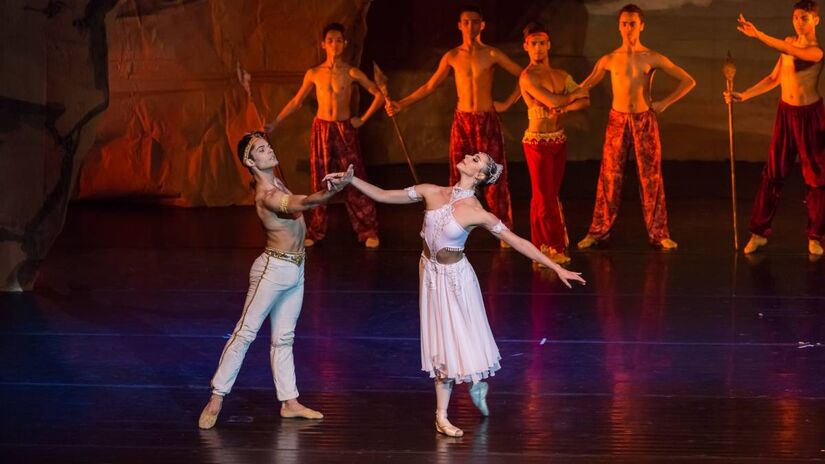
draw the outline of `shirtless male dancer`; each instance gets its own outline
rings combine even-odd
[[[463,160],[465,155],[483,152],[491,156],[495,162],[502,164],[505,168],[498,183],[487,188],[485,197],[490,211],[502,220],[507,227],[512,228],[512,215],[503,139],[498,112],[505,111],[519,96],[517,89],[506,102],[493,102],[492,88],[495,66],[499,66],[514,76],[518,76],[523,69],[500,50],[485,44],[481,41],[481,33],[486,26],[480,9],[473,6],[465,6],[460,10],[458,27],[462,35],[462,44],[446,52],[441,59],[435,72],[426,83],[407,96],[397,101],[388,101],[386,107],[391,116],[402,111],[433,93],[447,78],[451,69],[454,74],[458,100],[450,137],[450,185],[454,185],[461,178],[455,165]],[[502,247],[509,247],[505,242],[501,242]]]
[[[211,384],[212,394],[199,419],[199,427],[206,430],[214,427],[222,405],[223,397],[231,391],[248,348],[268,316],[271,324],[270,360],[278,399],[282,402],[280,415],[285,418],[322,419],[323,414],[299,404],[292,349],[297,321],[301,310],[304,290],[304,243],[306,227],[302,213],[325,203],[351,181],[351,176],[343,176],[330,183],[327,188],[307,196],[294,194],[275,175],[273,169],[278,163],[275,153],[262,132],[254,132],[243,137],[238,145],[238,156],[244,166],[249,169],[254,179],[256,211],[266,231],[267,239],[266,249],[255,261],[250,271],[250,284],[241,317],[224,348]]]
[[[645,27],[643,10],[634,4],[628,4],[620,10],[618,20],[622,43],[620,47],[599,59],[590,76],[580,85],[589,90],[600,82],[610,72],[613,98],[605,135],[605,141],[593,217],[588,233],[578,244],[578,248],[588,248],[607,238],[617,216],[621,193],[625,164],[630,148],[634,149],[641,189],[643,211],[649,240],[654,246],[667,250],[677,249],[677,243],[669,237],[664,187],[661,170],[661,146],[658,127],[657,116],[688,93],[695,85],[694,79],[685,71],[663,55],[648,48],[641,43],[640,34]],[[678,81],[678,86],[662,100],[653,101],[650,92],[653,76],[659,69]]]
[[[561,203],[558,197],[565,169],[567,140],[564,130],[562,113],[586,108],[590,103],[587,92],[579,87],[565,70],[551,67],[549,62],[550,38],[546,26],[537,22],[532,22],[523,29],[524,47],[530,58],[530,63],[521,74],[519,81],[521,93],[528,107],[528,127],[524,134],[522,143],[531,178],[532,195],[530,213],[532,244],[556,264],[563,264],[570,261],[567,251],[568,240]]]
[[[813,256],[821,256],[823,252],[822,242],[825,237],[825,107],[818,91],[818,84],[823,65],[823,51],[817,42],[816,27],[819,23],[818,6],[814,0],[802,0],[794,4],[792,20],[796,35],[782,40],[766,35],[740,15],[738,30],[749,37],[755,38],[781,54],[772,72],[753,86],[742,92],[723,93],[727,102],[742,102],[767,92],[777,86],[781,85],[781,98],[779,102],[768,159],[762,173],[761,183],[756,195],[749,227],[752,235],[743,252],[750,254],[767,244],[784,179],[799,155],[806,191],[808,251]]]
[[[352,163],[359,178],[366,175],[358,138],[357,129],[383,105],[384,99],[379,89],[361,70],[346,63],[342,57],[347,44],[344,26],[333,22],[323,29],[322,46],[326,54],[325,62],[308,70],[297,93],[283,108],[274,121],[265,126],[267,133],[275,130],[282,121],[298,109],[314,87],[318,105],[317,113],[312,125],[310,168],[313,189],[324,189],[322,179],[328,172],[345,170]],[[367,248],[379,247],[378,228],[375,203],[356,189],[347,189],[343,196],[350,221],[359,241],[364,243]],[[309,213],[307,246],[312,246],[325,237],[327,228],[327,214],[325,206],[320,206]],[[374,96],[369,108],[360,116],[351,116],[351,104],[352,88],[356,82]]]

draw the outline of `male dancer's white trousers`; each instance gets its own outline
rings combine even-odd
[[[250,284],[242,315],[223,351],[219,361],[217,370],[212,380],[212,393],[223,396],[230,392],[235,381],[248,348],[268,315],[271,325],[271,336],[270,359],[278,400],[284,401],[298,397],[295,374],[292,348],[295,328],[302,306],[304,288],[304,264],[298,265],[263,253],[256,259],[250,271]]]

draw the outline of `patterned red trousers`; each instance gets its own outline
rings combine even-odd
[[[315,118],[312,125],[310,166],[312,185],[315,191],[326,189],[322,182],[323,177],[330,172],[345,171],[350,163],[354,166],[355,175],[366,181],[366,173],[360,153],[360,147],[356,130],[349,121],[327,121]],[[350,221],[359,241],[364,241],[368,238],[377,238],[378,227],[374,202],[355,188],[346,188],[342,193]],[[327,228],[327,215],[325,206],[320,206],[308,212],[308,238],[318,242],[325,237]]]
[[[496,184],[490,185],[485,188],[485,197],[489,210],[503,222],[508,228],[512,228],[512,213],[507,175],[508,171],[504,150],[504,146],[499,117],[494,111],[488,112],[466,112],[456,111],[450,138],[450,184],[454,185],[460,178],[456,165],[468,154],[472,155],[478,152],[484,152],[491,156],[496,162],[503,165],[504,169]]]
[[[761,236],[768,236],[772,233],[771,224],[777,209],[779,199],[784,180],[799,154],[803,176],[806,186],[806,204],[808,216],[807,235],[810,240],[825,240],[825,108],[821,99],[814,104],[803,106],[790,105],[780,100],[773,132],[768,161],[763,169],[761,183],[754,200],[754,204],[750,224],[750,231]]]
[[[557,252],[566,252],[568,241],[561,203],[558,197],[565,169],[566,155],[566,138],[563,131],[549,134],[526,132],[523,141],[523,147],[530,174],[532,193],[530,208],[531,240],[534,245],[541,250],[552,248]]]
[[[611,109],[606,129],[602,161],[592,222],[588,234],[598,240],[604,239],[608,236],[618,214],[625,165],[630,149],[634,149],[640,184],[640,194],[649,240],[653,243],[658,243],[665,238],[669,238],[664,187],[661,169],[661,147],[656,114],[652,110],[641,113],[623,113]]]

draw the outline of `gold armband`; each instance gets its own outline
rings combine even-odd
[[[283,195],[280,201],[279,208],[280,212],[285,214],[289,212],[288,209],[288,204],[290,196],[289,194],[284,194],[286,195]]]

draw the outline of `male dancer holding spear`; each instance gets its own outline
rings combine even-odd
[[[490,155],[494,161],[503,165],[504,170],[497,184],[489,186],[485,194],[489,210],[502,220],[507,227],[512,227],[512,215],[503,140],[498,113],[504,111],[519,98],[518,88],[506,102],[493,102],[492,86],[495,67],[499,66],[518,77],[523,69],[500,50],[482,43],[481,33],[485,25],[480,9],[472,6],[465,6],[460,11],[458,27],[462,34],[462,44],[446,52],[442,57],[438,67],[427,83],[399,101],[387,101],[387,112],[391,117],[430,95],[448,78],[451,67],[454,73],[458,100],[450,140],[450,185],[456,184],[460,176],[456,166],[468,154],[484,152]],[[502,240],[501,247],[509,247]]]
[[[325,62],[307,71],[302,84],[296,95],[284,107],[273,122],[266,125],[266,131],[271,132],[287,117],[299,108],[314,86],[319,107],[312,126],[310,167],[313,189],[320,190],[324,188],[322,179],[328,172],[345,169],[350,163],[354,166],[355,174],[361,177],[366,175],[360,151],[357,129],[380,108],[384,101],[379,89],[362,71],[344,62],[343,55],[347,42],[344,37],[345,27],[337,23],[331,23],[324,28],[322,46],[326,54]],[[368,248],[377,248],[380,244],[377,233],[378,229],[374,202],[355,189],[346,189],[344,200],[350,221],[360,241]],[[307,246],[311,246],[325,237],[327,226],[326,206],[321,206],[309,212]],[[374,96],[372,104],[362,116],[351,117],[350,108],[353,83],[358,83]]]
[[[755,198],[750,224],[751,237],[743,252],[750,254],[767,244],[767,238],[771,233],[771,223],[775,214],[784,179],[799,154],[807,190],[806,203],[808,214],[808,252],[816,257],[823,254],[822,242],[825,237],[825,107],[817,88],[823,65],[823,51],[816,39],[816,27],[819,23],[818,6],[814,0],[801,0],[794,5],[792,19],[796,37],[787,37],[784,41],[764,34],[740,14],[738,30],[747,36],[758,40],[781,53],[779,60],[771,73],[753,86],[742,92],[724,92],[726,102],[742,102],[767,92],[777,86],[781,85],[781,95],[767,164],[763,170],[761,183]]]

